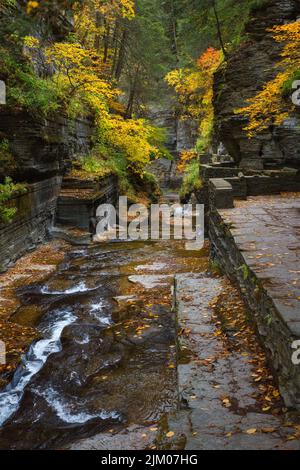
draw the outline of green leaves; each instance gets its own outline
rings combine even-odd
[[[5,223],[9,223],[13,218],[17,211],[16,207],[9,207],[8,204],[12,197],[17,193],[25,193],[27,190],[26,186],[19,184],[14,184],[10,177],[6,177],[4,183],[0,185],[0,222]]]

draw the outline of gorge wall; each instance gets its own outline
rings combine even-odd
[[[267,0],[262,6],[252,12],[252,18],[246,26],[246,32],[249,40],[230,56],[226,64],[217,72],[214,93],[214,102],[216,113],[216,130],[219,138],[224,144],[228,152],[242,168],[262,169],[271,165],[291,165],[300,167],[300,107],[282,126],[271,129],[253,138],[249,139],[243,129],[247,122],[242,116],[234,114],[234,110],[245,106],[245,100],[254,96],[262,87],[264,83],[274,78],[278,71],[275,66],[280,57],[281,46],[274,41],[271,34],[266,31],[269,27],[295,21],[300,15],[300,0]]]
[[[0,139],[6,139],[9,143],[10,150],[13,156],[13,168],[8,170],[2,164],[0,170],[0,178],[8,174],[19,181],[36,182],[63,173],[70,164],[71,160],[78,155],[83,154],[88,152],[92,144],[93,130],[91,123],[86,120],[71,120],[63,116],[58,115],[47,118],[36,118],[32,116],[27,112],[14,109],[5,106],[0,108]]]
[[[18,181],[26,181],[28,190],[26,194],[16,195],[10,202],[10,206],[18,209],[11,223],[0,224],[0,271],[4,271],[8,266],[29,250],[46,239],[55,219],[58,198],[61,188],[62,176],[72,160],[77,156],[88,152],[92,144],[93,130],[90,121],[76,120],[70,120],[63,116],[55,116],[45,119],[33,117],[27,112],[2,106],[0,112],[0,138],[9,142],[9,147],[13,161],[12,166],[9,170],[2,164],[0,170],[0,178],[9,175]]]

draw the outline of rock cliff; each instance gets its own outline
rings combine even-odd
[[[0,138],[5,139],[9,141],[10,150],[14,159],[14,171],[7,173],[6,169],[2,168],[3,171],[18,180],[25,180],[29,182],[39,181],[63,173],[65,168],[76,155],[87,153],[91,146],[93,131],[90,121],[76,120],[72,121],[62,116],[57,116],[45,119],[39,118],[33,118],[28,112],[12,109],[4,106],[0,108]],[[1,167],[0,170],[0,177],[5,175],[1,175]]]
[[[234,110],[245,106],[245,100],[255,95],[265,82],[273,78],[278,73],[274,65],[278,62],[281,48],[266,30],[273,25],[295,21],[300,15],[300,0],[267,0],[263,5],[252,12],[252,18],[245,28],[249,39],[243,44],[230,57],[226,65],[217,72],[214,94],[214,102],[216,113],[216,130],[219,138],[225,145],[229,153],[241,167],[260,169],[272,165],[289,165],[300,166],[300,109],[286,122],[281,126],[267,131],[253,138],[249,139],[243,130],[246,122],[242,116],[234,115]]]

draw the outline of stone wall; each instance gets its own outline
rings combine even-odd
[[[41,182],[35,183],[28,186],[28,193],[17,196],[10,201],[10,206],[16,208],[17,212],[12,222],[8,224],[0,224],[0,271],[4,271],[8,266],[29,250],[33,249],[37,244],[44,241],[53,222],[56,208],[57,198],[60,189],[61,181],[61,177],[52,177]]]
[[[117,184],[117,179],[114,175],[96,180],[79,180],[75,178],[64,178],[62,189],[59,195],[55,222],[58,226],[61,225],[65,227],[78,228],[87,231],[95,231],[96,218],[95,220],[97,207],[101,204],[108,203],[115,204],[118,195]]]
[[[244,106],[247,99],[254,96],[266,82],[273,78],[277,72],[275,65],[279,60],[280,56],[281,46],[274,41],[271,34],[265,30],[270,26],[295,21],[300,14],[300,0],[268,0],[264,5],[252,13],[252,18],[246,27],[249,40],[238,49],[216,75],[214,95],[214,102],[216,114],[216,130],[219,138],[225,145],[227,150],[239,166],[246,168],[253,168],[260,169],[269,165],[284,165],[288,164],[300,166],[300,109],[287,121],[281,126],[270,129],[249,140],[243,129],[246,123],[243,117],[235,115],[234,110]]]

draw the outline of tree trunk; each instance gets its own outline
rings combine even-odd
[[[132,118],[134,103],[135,98],[136,94],[139,76],[140,68],[140,66],[137,66],[133,82],[130,90],[127,108],[126,110],[125,117],[128,119]]]
[[[116,80],[119,81],[123,70],[124,63],[126,51],[126,45],[127,41],[128,31],[125,29],[122,36],[121,43],[119,51],[118,59],[117,61],[115,75]]]
[[[216,20],[217,31],[219,40],[224,56],[225,59],[227,59],[227,51],[226,51],[222,35],[221,27],[219,19],[219,16],[217,11],[216,4],[215,0],[212,0],[212,5],[214,12],[214,13]]]

